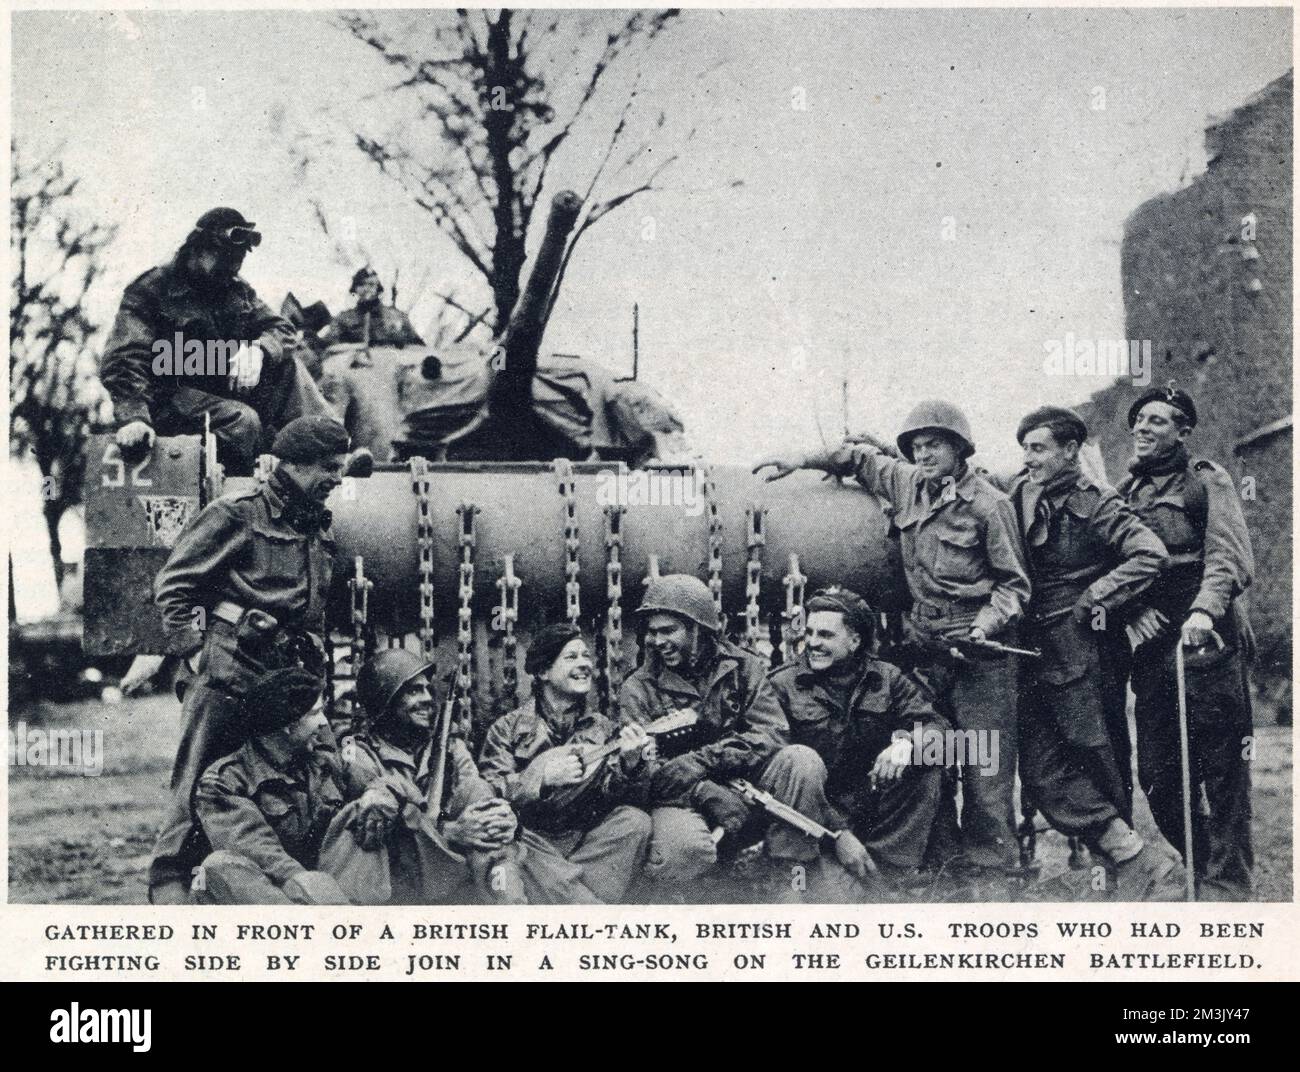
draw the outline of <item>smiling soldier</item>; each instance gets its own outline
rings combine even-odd
[[[1161,832],[1176,848],[1184,847],[1176,645],[1186,648],[1185,689],[1191,756],[1194,866],[1202,899],[1248,899],[1253,865],[1248,740],[1253,733],[1247,675],[1254,644],[1241,597],[1252,581],[1254,562],[1248,530],[1232,478],[1215,462],[1190,456],[1185,443],[1198,422],[1194,400],[1172,384],[1143,393],[1127,414],[1136,452],[1129,473],[1118,489],[1139,517],[1161,538],[1171,556],[1167,570],[1143,595],[1147,605],[1138,634],[1143,641],[1133,654],[1132,686],[1135,696],[1139,780]]]
[[[805,648],[798,660],[774,671],[770,679],[790,724],[791,747],[812,749],[820,760],[817,776],[804,779],[797,793],[772,790],[803,813],[839,834],[834,845],[840,869],[829,869],[823,859],[821,900],[860,900],[867,891],[848,876],[865,874],[868,859],[874,866],[884,893],[896,892],[927,860],[943,800],[945,766],[917,764],[914,759],[925,751],[925,734],[941,734],[950,728],[901,670],[873,655],[874,615],[867,602],[849,589],[833,588],[816,593],[808,601]],[[769,856],[792,860],[820,859],[818,849],[810,839],[781,824],[774,824],[766,836]]]
[[[531,900],[589,903],[619,903],[640,872],[651,830],[651,817],[637,806],[644,801],[654,753],[653,740],[637,725],[618,727],[588,704],[593,682],[593,661],[579,627],[566,623],[544,627],[534,636],[525,659],[525,670],[533,679],[533,696],[526,704],[497,720],[490,728],[480,756],[482,776],[518,813],[527,830],[543,837],[527,847],[522,861]],[[602,746],[615,745],[611,755],[597,756]]]
[[[1034,589],[1024,636],[1044,656],[1024,668],[1021,684],[1021,777],[1030,799],[1057,831],[1080,838],[1106,862],[1115,880],[1114,894],[1121,900],[1177,898],[1177,886],[1169,877],[1176,864],[1165,851],[1145,842],[1132,828],[1131,763],[1126,710],[1126,677],[1130,650],[1124,627],[1136,599],[1160,574],[1169,557],[1159,538],[1139,520],[1116,493],[1084,475],[1078,459],[1088,431],[1081,418],[1068,409],[1046,405],[1024,416],[1016,434],[1023,449],[1025,468],[1011,483],[1010,493],[1025,539]]]
[[[847,441],[834,452],[766,459],[754,469],[773,468],[768,480],[779,479],[800,468],[818,469],[840,476],[854,476],[867,490],[889,502],[900,537],[904,569],[913,602],[907,625],[916,674],[925,682],[935,703],[960,728],[996,736],[1001,759],[995,768],[964,767],[961,824],[966,868],[995,895],[1003,885],[1002,874],[1016,865],[1013,806],[1016,758],[1015,665],[1007,655],[990,651],[957,659],[945,642],[951,638],[979,643],[1006,636],[1022,614],[1031,591],[1015,514],[1007,497],[974,471],[968,462],[975,448],[968,420],[957,407],[942,400],[920,403],[907,418],[896,442],[901,459],[865,442]]]

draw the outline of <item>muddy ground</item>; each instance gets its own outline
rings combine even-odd
[[[103,730],[103,770],[96,778],[55,769],[9,765],[9,898],[10,902],[145,904],[145,876],[149,853],[165,800],[165,790],[179,730],[179,704],[166,693],[113,704],[90,702],[34,706],[11,713],[11,724],[24,721],[28,728]],[[1273,725],[1273,712],[1257,709],[1257,754],[1254,766],[1254,830],[1256,858],[1256,899],[1266,902],[1292,900],[1292,729]],[[1065,871],[1068,853],[1064,838],[1049,832],[1039,838],[1039,858],[1045,879]],[[1144,833],[1153,833],[1145,803],[1140,801],[1138,821]]]

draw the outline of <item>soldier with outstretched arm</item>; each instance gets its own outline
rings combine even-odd
[[[1185,694],[1190,742],[1193,861],[1200,899],[1248,900],[1253,870],[1249,760],[1252,723],[1247,672],[1253,644],[1242,596],[1253,580],[1254,562],[1248,530],[1233,479],[1219,464],[1190,455],[1186,443],[1199,419],[1193,398],[1172,385],[1145,391],[1133,404],[1127,415],[1134,442],[1134,458],[1118,490],[1140,519],[1160,537],[1171,556],[1165,572],[1142,594],[1146,608],[1140,619],[1140,644],[1134,652],[1131,682],[1135,698],[1139,781],[1161,832],[1177,848],[1185,850],[1176,646],[1185,648]]]
[[[1014,641],[1014,627],[1030,597],[1030,583],[1017,523],[1010,501],[968,464],[975,447],[967,418],[954,404],[933,400],[915,407],[897,438],[898,458],[866,442],[850,441],[830,452],[765,459],[754,470],[775,469],[768,479],[778,479],[802,467],[856,478],[866,490],[888,501],[901,539],[903,564],[913,603],[906,627],[915,652],[914,669],[935,703],[960,729],[996,734],[1000,761],[995,771],[964,768],[962,830],[966,864],[976,876],[999,885],[1002,873],[1016,865],[1013,802],[1016,763],[1015,664],[1011,656],[993,651],[955,657],[944,649],[948,638]]]

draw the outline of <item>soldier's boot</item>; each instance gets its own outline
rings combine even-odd
[[[1129,902],[1141,901],[1176,902],[1184,899],[1184,888],[1181,882],[1182,871],[1176,860],[1147,842],[1136,855],[1127,860],[1113,864],[1115,900]]]

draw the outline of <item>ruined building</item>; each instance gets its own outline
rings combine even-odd
[[[1292,121],[1293,72],[1289,72],[1206,130],[1207,170],[1187,186],[1142,204],[1126,222],[1121,258],[1127,339],[1151,341],[1154,384],[1174,379],[1196,397],[1201,418],[1192,440],[1192,452],[1224,464],[1240,485],[1258,566],[1250,603],[1258,645],[1256,676],[1259,686],[1289,714],[1291,669],[1292,541]],[[1121,478],[1131,452],[1126,419],[1127,409],[1140,389],[1123,380],[1093,396],[1081,410],[1101,447],[1112,479]]]

